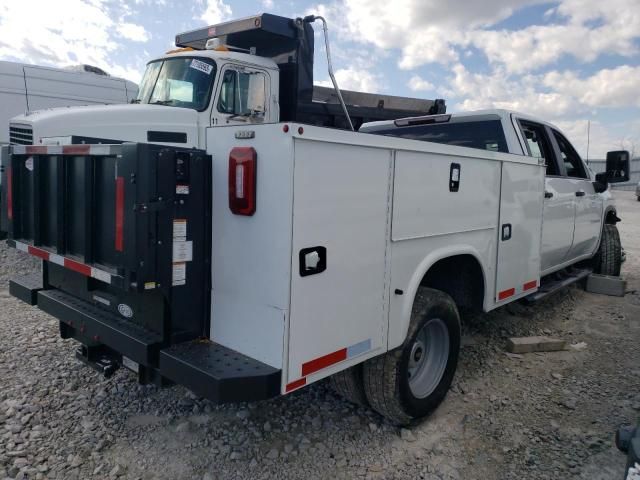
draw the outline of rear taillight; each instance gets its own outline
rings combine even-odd
[[[237,215],[252,216],[256,210],[256,193],[257,153],[253,147],[236,147],[231,150],[229,158],[229,207],[232,212]]]
[[[116,177],[115,194],[115,250],[122,252],[124,247],[123,242],[124,218],[124,202],[125,186],[124,177]]]
[[[7,216],[8,220],[13,221],[13,198],[12,171],[12,167],[8,167],[6,179],[7,179]]]

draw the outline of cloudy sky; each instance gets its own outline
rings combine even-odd
[[[175,33],[264,11],[293,17],[315,12],[328,18],[337,79],[343,88],[425,98],[446,98],[449,112],[497,107],[533,113],[562,127],[584,156],[587,149],[587,121],[591,123],[590,158],[602,157],[607,150],[635,146],[636,154],[640,154],[640,0],[565,0],[558,2],[527,0],[324,0],[323,4],[313,1],[257,0],[0,0],[0,59],[43,65],[63,66],[80,63],[96,65],[115,75],[139,81],[147,60],[171,48]],[[317,41],[315,77],[317,82],[327,81],[326,65]]]

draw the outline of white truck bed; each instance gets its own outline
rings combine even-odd
[[[254,216],[239,216],[220,206],[228,203],[228,156],[213,156],[212,287],[211,340],[281,369],[283,394],[400,345],[404,340],[415,293],[426,271],[440,259],[454,255],[470,255],[478,261],[484,276],[484,309],[488,310],[535,291],[539,284],[544,168],[536,158],[294,124],[275,124],[209,128],[206,136],[209,151],[228,152],[234,147],[253,147],[257,153],[257,204]],[[314,247],[326,247],[326,270],[316,275],[300,276],[300,250]],[[450,180],[453,167],[459,169],[459,191],[450,191]],[[253,132],[254,138],[235,139],[248,133]]]

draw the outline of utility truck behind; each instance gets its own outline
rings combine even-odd
[[[594,177],[566,138],[555,126],[526,115],[499,110],[447,115],[441,101],[423,103],[395,97],[373,97],[336,90],[312,93],[312,17],[292,20],[266,14],[179,35],[176,42],[182,49],[150,63],[140,90],[139,105],[94,110],[74,109],[57,118],[45,115],[30,121],[38,145],[15,145],[2,151],[3,180],[10,186],[2,214],[12,246],[43,259],[42,275],[12,280],[10,293],[59,319],[61,336],[79,341],[78,358],[108,374],[121,364],[135,371],[141,383],[178,383],[216,402],[259,400],[289,393],[329,376],[336,390],[353,401],[369,405],[394,423],[406,424],[425,416],[443,400],[455,374],[459,352],[461,311],[489,311],[519,299],[536,300],[593,272],[619,275],[621,252],[615,224],[619,220],[606,184],[628,178],[628,152],[610,152],[606,172]],[[406,116],[410,108],[424,111]]]

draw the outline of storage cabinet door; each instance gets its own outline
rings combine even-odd
[[[498,255],[495,299],[497,303],[507,302],[535,291],[539,285],[541,258],[541,237],[544,183],[544,170],[541,166],[503,162],[502,169],[500,204],[500,219],[498,231]]]
[[[381,351],[385,344],[387,295],[385,286],[387,277],[386,258],[389,230],[391,151],[296,139],[295,151],[292,275],[289,344],[288,383],[304,378],[309,383]]]

